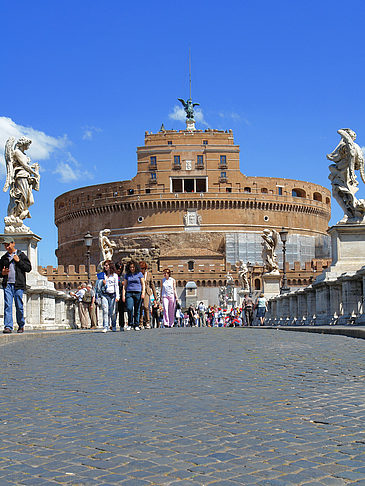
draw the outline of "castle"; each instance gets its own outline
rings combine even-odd
[[[280,230],[284,227],[289,230],[287,249],[288,269],[295,265],[297,287],[309,285],[315,268],[328,265],[330,256],[329,241],[326,233],[330,216],[330,193],[328,189],[313,183],[290,179],[246,176],[240,170],[240,147],[235,144],[232,130],[197,130],[189,125],[186,130],[165,130],[163,126],[158,133],[145,132],[145,144],[137,148],[137,175],[130,180],[121,181],[79,188],[60,195],[55,201],[55,222],[58,228],[58,246],[56,253],[60,267],[85,265],[84,235],[90,231],[94,238],[90,256],[92,265],[97,265],[100,260],[100,250],[97,242],[99,231],[105,228],[111,228],[110,238],[118,244],[113,259],[117,261],[132,257],[150,262],[158,284],[162,268],[170,268],[183,298],[185,288],[190,281],[196,283],[198,299],[215,302],[220,285],[224,285],[226,272],[235,270],[234,264],[239,260],[255,264],[252,279],[253,289],[261,289],[262,262],[261,253],[261,234],[264,228]],[[279,262],[281,258],[281,246],[278,250]]]

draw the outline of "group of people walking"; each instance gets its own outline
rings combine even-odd
[[[119,314],[119,329],[128,331],[132,329],[137,331],[154,326],[159,327],[159,321],[158,316],[160,309],[156,290],[152,276],[145,261],[137,262],[131,261],[124,266],[121,262],[116,264],[107,259],[103,264],[103,270],[98,274],[91,301],[85,302],[87,285],[85,285],[72,295],[78,300],[81,327],[86,328],[85,321],[87,317],[87,309],[89,309],[91,323],[91,327],[95,327],[93,323],[96,315],[96,305],[101,309],[103,322],[103,332],[117,331],[117,318]],[[161,296],[163,312],[163,327],[173,327],[175,318],[175,312],[177,300],[176,283],[172,277],[169,269],[165,269],[162,283]],[[150,304],[153,294],[152,317],[151,325]],[[125,323],[125,311],[129,317]]]

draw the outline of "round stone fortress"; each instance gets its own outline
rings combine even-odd
[[[85,263],[84,235],[90,231],[95,240],[91,249],[91,264],[100,262],[100,251],[97,243],[99,231],[105,228],[111,228],[111,239],[116,242],[115,261],[130,255],[150,261],[156,270],[169,266],[177,280],[182,273],[185,279],[202,282],[211,277],[224,277],[226,271],[238,260],[261,264],[261,234],[264,228],[280,230],[284,227],[289,230],[287,249],[287,261],[304,263],[316,258],[329,258],[329,241],[326,233],[330,216],[330,191],[324,187],[308,182],[281,178],[249,177],[240,172],[239,146],[235,145],[232,131],[209,130],[166,130],[162,128],[158,133],[145,132],[145,144],[137,149],[138,167],[136,176],[130,180],[84,187],[63,194],[55,200],[55,222],[58,228],[58,248],[56,252],[59,265],[77,265]],[[282,252],[278,247],[279,261]]]

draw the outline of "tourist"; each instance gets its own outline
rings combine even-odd
[[[200,302],[198,306],[199,324],[199,326],[204,327],[206,326],[206,308],[203,302]]]
[[[176,284],[175,279],[171,277],[171,273],[169,269],[164,269],[163,271],[164,277],[162,281],[162,292],[161,292],[163,308],[163,321],[164,327],[173,327],[175,318],[175,306],[177,301]]]
[[[97,327],[96,313],[95,304],[95,291],[94,291],[91,283],[88,283],[82,300],[83,304],[86,304],[86,308],[89,315],[90,320],[91,324],[90,328],[93,329]]]
[[[77,303],[81,329],[87,329],[88,327],[88,317],[87,319],[88,306],[86,302],[83,302],[83,299],[86,292],[86,283],[81,283],[78,287],[76,292],[70,292],[70,295],[76,299]]]
[[[176,312],[175,316],[176,320],[176,323],[178,327],[182,327],[183,325],[183,313],[181,309],[181,306],[178,301],[176,305]]]
[[[6,253],[0,258],[0,270],[3,280],[2,284],[4,291],[4,328],[3,333],[8,334],[12,333],[13,329],[13,300],[15,301],[16,315],[16,319],[18,326],[17,333],[23,333],[25,324],[23,305],[23,294],[26,289],[26,273],[30,272],[32,268],[28,257],[22,252],[16,249],[13,237],[4,237],[3,242]]]
[[[125,324],[125,312],[126,310],[125,303],[122,298],[120,298],[117,304],[117,310],[119,318],[119,326],[121,331],[124,330]],[[115,266],[116,268],[116,272],[118,276],[118,281],[119,291],[120,297],[122,294],[123,284],[124,278],[123,273],[124,267],[123,263],[116,263]]]
[[[243,307],[246,324],[248,326],[252,326],[253,316],[253,301],[251,297],[247,294],[245,294],[243,302]]]
[[[124,330],[130,330],[133,328],[138,332],[140,329],[139,325],[141,301],[145,296],[145,283],[143,275],[137,263],[131,260],[126,266],[126,272],[124,277],[122,298],[126,305],[128,316],[128,325]]]
[[[104,308],[105,306],[105,298],[107,305],[107,313],[103,308],[103,332],[106,333],[109,329],[111,325],[112,332],[116,332],[116,305],[119,300],[120,296],[119,290],[118,277],[115,266],[113,262],[107,260],[104,263],[104,277],[103,282],[104,286],[102,290],[102,296],[104,300]]]
[[[263,326],[265,318],[265,314],[267,310],[267,302],[265,298],[263,293],[261,293],[259,297],[257,299],[255,305],[256,311],[256,315],[260,320],[260,325]]]
[[[196,315],[194,307],[191,304],[188,309],[189,322],[189,326],[194,327],[195,327],[196,324],[195,313]]]
[[[143,275],[145,284],[145,295],[142,301],[140,316],[140,325],[139,327],[143,328],[143,325],[146,329],[150,329],[150,296],[153,294],[154,299],[157,300],[157,295],[153,279],[152,273],[148,269],[148,264],[144,261],[139,262],[140,269]]]
[[[152,322],[151,324],[152,328],[159,328],[160,326],[160,320],[161,308],[157,299],[154,299],[152,306]]]

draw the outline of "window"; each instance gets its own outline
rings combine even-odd
[[[151,190],[150,188],[146,188],[145,191],[146,194],[150,194]]]
[[[232,188],[231,187],[227,187],[226,190],[226,192],[230,192],[228,193],[232,192]]]
[[[188,271],[194,271],[194,261],[188,261]]]
[[[168,145],[172,145],[172,141],[168,141],[168,143],[167,141]]]
[[[306,196],[306,194],[304,190],[299,188],[296,188],[292,190],[292,196],[295,197],[305,198]]]
[[[203,155],[197,155],[197,165],[198,167],[202,167],[204,166],[203,159]]]
[[[268,193],[268,189],[266,188],[261,188],[261,193],[266,194]]]
[[[322,195],[320,193],[316,192],[313,195],[313,199],[321,202],[322,200]]]
[[[180,160],[180,156],[179,155],[175,155],[174,158],[174,165],[176,166],[180,166],[181,164]]]
[[[156,172],[151,172],[150,175],[151,180],[157,180],[157,177]]]
[[[157,164],[156,156],[151,156],[150,159],[150,165],[152,166],[156,166]]]
[[[222,166],[226,166],[227,162],[226,159],[226,155],[220,155],[220,165]]]
[[[223,179],[226,179],[227,177],[227,173],[224,171],[222,171],[220,176],[222,180]]]
[[[206,178],[185,178],[187,179],[181,178],[172,178],[171,191],[174,193],[180,193],[184,192],[187,193],[191,192],[202,193],[206,192],[207,188],[207,182]]]
[[[278,186],[278,195],[283,195],[283,188],[280,186]]]
[[[251,193],[251,188],[249,187],[244,187],[244,193]]]
[[[208,145],[208,140],[203,140],[203,145]]]

